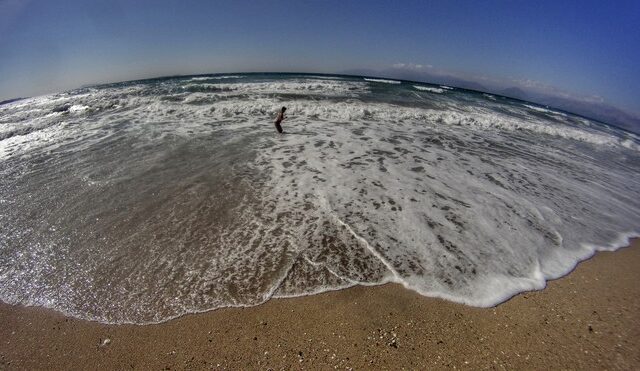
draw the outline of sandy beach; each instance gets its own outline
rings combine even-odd
[[[637,369],[640,365],[640,269],[640,241],[636,239],[631,246],[614,252],[602,252],[582,263],[566,277],[551,281],[543,291],[523,293],[494,308],[474,308],[437,299],[426,298],[393,284],[376,287],[360,287],[301,298],[272,300],[262,305],[249,308],[230,308],[187,316],[158,325],[107,325],[70,318],[46,309],[0,305],[0,369],[427,369]]]

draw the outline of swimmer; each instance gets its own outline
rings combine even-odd
[[[276,128],[279,133],[283,133],[283,130],[280,124],[287,116],[285,116],[286,107],[282,107],[279,113],[278,114],[276,119],[274,123]]]

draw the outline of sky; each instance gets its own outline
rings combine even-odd
[[[168,75],[264,71],[333,73],[356,69],[429,71],[502,86],[562,93],[582,99],[606,102],[635,113],[640,111],[640,1],[455,1],[385,1],[313,0],[267,1],[219,0],[215,1],[115,0],[0,0],[0,100],[60,91],[98,82],[112,82]]]

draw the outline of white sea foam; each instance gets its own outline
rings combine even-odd
[[[454,88],[452,87],[447,86],[443,85],[440,85],[440,88],[448,90],[454,90]]]
[[[550,110],[543,108],[535,106],[525,104],[522,106],[524,106],[532,110],[540,112],[546,112],[544,113],[550,112]]]
[[[384,79],[368,78],[364,78],[365,81],[381,83],[392,84],[401,84],[401,82],[400,81]]]
[[[631,150],[638,151],[640,152],[640,144],[638,144],[640,141],[636,140],[635,141],[630,139],[620,140],[620,145]]]
[[[361,285],[397,282],[422,294],[478,306],[491,306],[521,291],[543,288],[547,279],[559,277],[598,250],[614,250],[638,234],[640,179],[638,137],[567,116],[547,117],[516,106],[507,112],[502,105],[484,100],[476,104],[456,100],[457,94],[442,94],[416,103],[410,84],[405,89],[411,100],[397,104],[398,95],[376,96],[364,81],[319,81],[309,78],[246,80],[239,84],[173,80],[116,85],[80,94],[51,95],[0,108],[0,244],[6,247],[0,255],[0,299],[9,303],[46,306],[76,317],[112,323],[154,323],[182,315],[221,307],[257,305],[272,297],[291,297]],[[285,104],[288,108],[282,136],[275,133],[272,122],[277,109]]]
[[[523,106],[535,111],[544,113],[549,114],[557,115],[566,117],[566,114],[553,110],[535,106],[531,105],[524,104]]]
[[[245,76],[235,75],[226,75],[222,76],[214,76],[210,78],[216,80],[234,79],[239,79],[244,77]]]
[[[78,104],[77,105],[73,105],[69,107],[68,111],[71,113],[82,113],[86,111],[89,107],[84,105]]]
[[[307,211],[307,217],[316,220],[332,220],[347,231],[346,242],[352,236],[360,243],[362,256],[367,250],[393,277],[382,275],[377,282],[398,282],[425,295],[440,297],[476,306],[491,306],[521,291],[543,288],[546,280],[566,273],[578,261],[590,256],[594,250],[577,241],[600,238],[594,232],[578,232],[568,218],[584,204],[576,198],[560,207],[549,203],[547,197],[560,201],[552,195],[536,196],[536,188],[556,184],[570,193],[582,188],[581,183],[554,183],[552,172],[542,172],[536,159],[524,160],[525,167],[489,155],[490,146],[482,150],[493,159],[490,164],[460,154],[441,141],[452,133],[434,126],[428,134],[418,134],[425,127],[414,127],[409,123],[391,126],[380,120],[361,125],[321,127],[313,123],[306,123],[305,131],[312,132],[315,143],[311,145],[307,136],[290,136],[266,155],[276,164],[266,158],[257,162],[272,163],[273,169],[272,198],[282,204],[290,204],[289,210],[302,209],[301,197],[320,200],[315,208]],[[636,213],[610,197],[600,206],[623,213]],[[281,296],[296,295],[295,289],[285,287]],[[311,256],[324,254],[309,247],[304,247]],[[539,246],[539,250],[520,249],[516,246]],[[533,181],[538,172],[549,176]],[[493,255],[489,262],[481,256],[486,253]],[[338,267],[325,263],[334,272],[340,272]],[[560,161],[562,154],[547,154]],[[356,266],[375,266],[371,261]],[[459,131],[452,143],[462,139]],[[533,157],[538,149],[530,148]],[[469,178],[462,183],[458,176]],[[296,166],[300,158],[304,165]],[[285,223],[300,223],[294,219]]]
[[[336,76],[332,76],[314,75],[310,75],[306,76],[303,77],[313,79],[330,80],[345,80],[345,78]]]
[[[203,81],[216,80],[237,79],[243,78],[245,76],[237,75],[223,75],[221,76],[210,76],[194,77],[189,80],[192,81]]]
[[[52,144],[57,145],[60,139],[67,134],[64,130],[64,122],[59,123],[61,124],[44,127],[38,130],[29,131],[22,135],[14,135],[7,139],[0,140],[0,160],[26,153],[38,148],[42,148]]]
[[[300,79],[292,81],[280,81],[226,84],[204,83],[190,83],[183,85],[182,89],[189,90],[201,90],[215,93],[231,95],[244,94],[293,94],[306,95],[315,93],[327,96],[334,95],[352,95],[365,93],[368,89],[365,83],[351,81],[347,82],[311,79]]]
[[[422,91],[426,91],[434,93],[442,93],[445,91],[441,88],[437,88],[422,86],[418,85],[414,85],[413,87],[418,90]]]
[[[607,133],[553,124],[534,117],[523,119],[480,108],[461,110],[441,110],[403,107],[381,103],[373,105],[357,101],[349,102],[320,101],[302,99],[286,103],[293,120],[318,119],[334,121],[347,121],[360,120],[396,123],[419,122],[432,125],[464,126],[477,130],[494,130],[512,132],[525,131],[601,145],[619,146],[633,150],[640,151],[636,140],[619,138]],[[318,82],[299,81],[295,82],[225,84],[221,90],[218,84],[185,84],[184,88],[195,87],[213,92],[186,93],[177,103],[161,102],[155,97],[140,97],[140,88],[128,86],[124,91],[131,96],[124,105],[136,108],[128,114],[140,117],[154,117],[174,120],[187,115],[204,120],[248,119],[273,116],[283,103],[277,98],[271,98],[270,94],[293,94],[304,96],[311,94],[320,94],[324,96],[365,94],[368,90],[362,83]],[[110,98],[101,99],[102,103],[94,102],[87,104],[74,103],[73,99],[52,97],[50,101],[41,98],[28,109],[6,115],[14,120],[29,119],[33,122],[25,133],[54,124],[65,116],[67,111],[73,115],[104,110],[105,102],[111,102],[108,110],[119,109],[121,105],[112,103]],[[17,156],[50,141],[28,139],[39,134],[31,134],[22,138],[18,136],[8,141],[0,141],[0,147],[4,148],[0,157]],[[14,130],[12,125],[0,126],[0,133]],[[69,105],[66,111],[54,112],[50,110]],[[238,99],[251,94],[252,99]],[[54,135],[47,131],[46,137]]]

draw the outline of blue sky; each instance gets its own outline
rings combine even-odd
[[[640,113],[640,1],[353,1],[265,1],[180,1],[0,0],[0,100],[20,96],[28,96],[73,88],[84,84],[177,74],[255,71],[339,72],[352,69],[407,69],[459,76],[491,85],[553,91],[587,99],[601,100]]]

